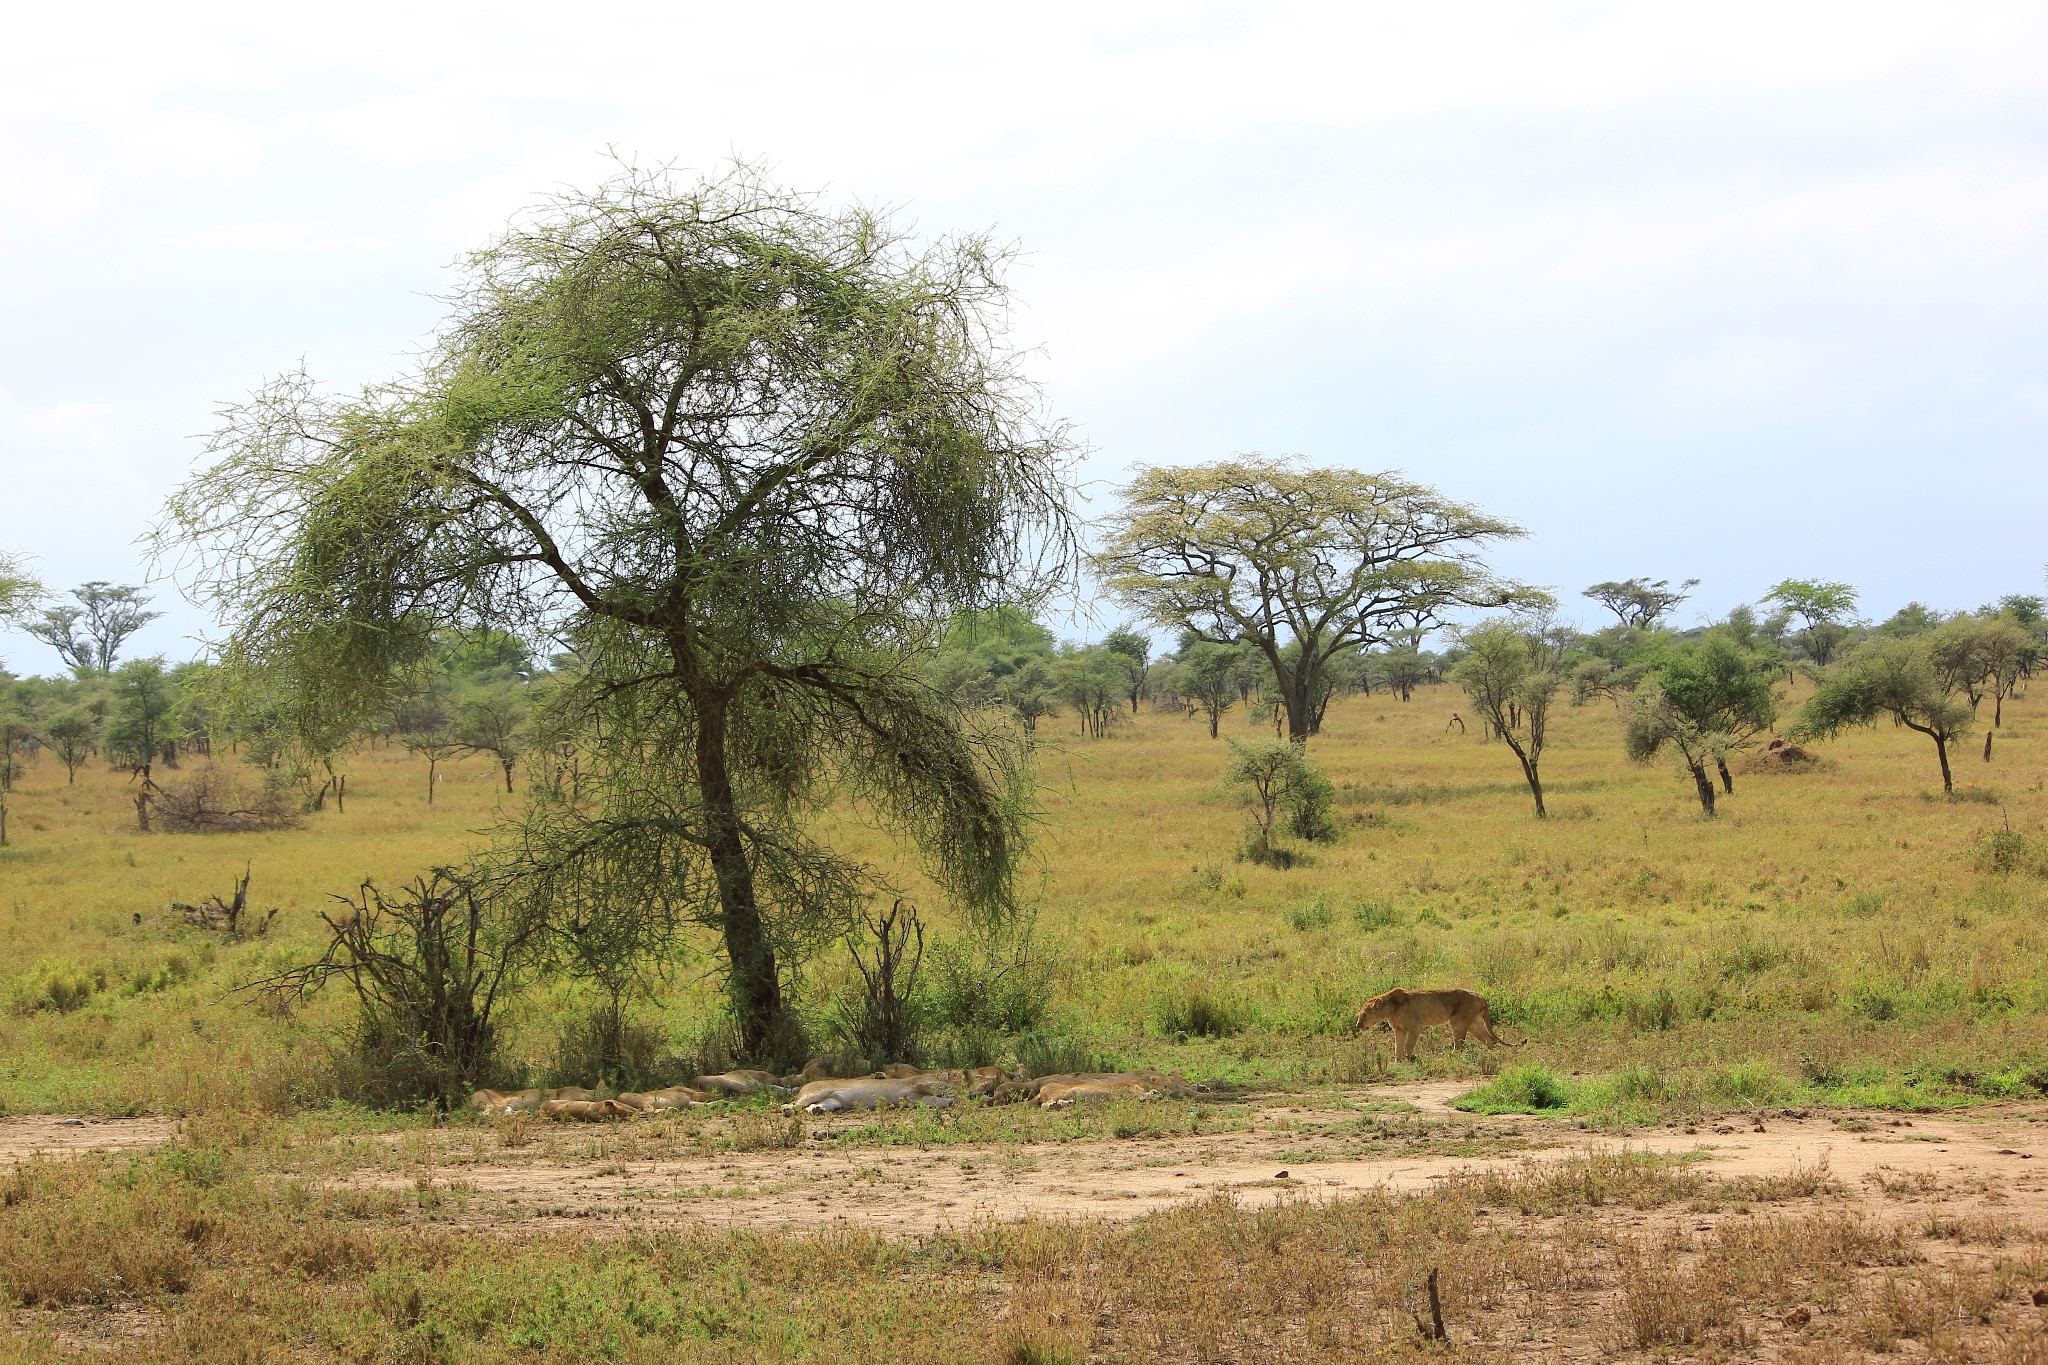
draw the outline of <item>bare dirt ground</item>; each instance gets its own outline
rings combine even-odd
[[[1694,1156],[1714,1176],[1771,1176],[1821,1168],[1847,1188],[1893,1199],[1917,1197],[2048,1229],[2048,1106],[2001,1106],[1938,1116],[1841,1113],[1774,1116],[1603,1136],[1541,1119],[1480,1120],[1448,1107],[1467,1082],[1432,1082],[1353,1092],[1350,1102],[1404,1111],[1406,1123],[1369,1127],[1356,1109],[1318,1109],[1284,1096],[1266,1097],[1250,1130],[1151,1138],[910,1146],[835,1145],[837,1137],[865,1121],[857,1116],[805,1119],[801,1146],[721,1151],[678,1145],[658,1157],[603,1150],[609,1129],[544,1131],[552,1139],[508,1147],[497,1136],[391,1169],[342,1176],[339,1182],[361,1188],[441,1188],[436,1217],[458,1223],[532,1228],[597,1220],[648,1226],[808,1226],[847,1222],[887,1234],[914,1235],[981,1221],[1034,1217],[1129,1218],[1220,1193],[1251,1206],[1299,1197],[1419,1191],[1456,1174],[1558,1159],[1598,1146]],[[101,1119],[0,1117],[0,1167],[31,1156],[135,1148],[171,1141],[181,1125],[166,1118]]]
[[[1034,1217],[1129,1218],[1220,1193],[1248,1205],[1376,1191],[1414,1193],[1456,1174],[1568,1157],[1593,1147],[1694,1155],[1707,1174],[1769,1177],[1820,1168],[1847,1189],[1876,1198],[1937,1200],[1957,1214],[1995,1214],[1999,1221],[2048,1228],[2048,1106],[2008,1106],[1937,1117],[1834,1113],[1597,1135],[1555,1121],[1478,1119],[1449,1109],[1446,1102],[1470,1086],[1451,1082],[1361,1091],[1353,1100],[1413,1106],[1404,1122],[1369,1128],[1355,1111],[1317,1111],[1278,1100],[1260,1109],[1252,1130],[1153,1138],[890,1147],[833,1145],[859,1118],[806,1120],[801,1146],[635,1157],[627,1146],[596,1155],[569,1154],[547,1141],[509,1149],[500,1145],[347,1180],[359,1186],[445,1190],[435,1215],[440,1221],[532,1229],[598,1220],[640,1228],[853,1225],[887,1234],[914,1235],[981,1221]]]
[[[1579,1257],[1576,1318],[1459,1309],[1453,1338],[1526,1358],[1588,1363],[1616,1356],[1615,1246],[1655,1246],[1692,1265],[1720,1234],[1750,1223],[1854,1216],[1906,1231],[1934,1291],[1990,1275],[2016,1244],[2039,1267],[2024,1241],[2048,1236],[2048,1105],[2005,1105],[1936,1116],[1792,1111],[1612,1134],[1590,1133],[1562,1120],[1475,1117],[1448,1108],[1467,1083],[1437,1082],[1318,1096],[1259,1095],[1236,1110],[1248,1128],[1160,1137],[877,1145],[866,1115],[811,1118],[784,1133],[793,1146],[732,1147],[742,1116],[684,1128],[656,1119],[589,1127],[528,1122],[439,1128],[357,1140],[319,1154],[303,1173],[331,1186],[396,1200],[401,1215],[503,1237],[570,1229],[596,1235],[670,1229],[849,1227],[903,1238],[1000,1219],[1125,1219],[1220,1195],[1246,1206],[1378,1192],[1415,1193],[1463,1173],[1539,1167],[1596,1149],[1684,1155],[1710,1176],[1760,1178],[1825,1174],[1825,1193],[1792,1195],[1752,1207],[1738,1198],[1635,1208],[1609,1205],[1528,1219],[1511,1207],[1478,1212],[1542,1254]],[[1872,1358],[1847,1346],[1897,1271],[1857,1264],[1858,1288],[1789,1313],[1749,1314],[1745,1354],[1799,1362]],[[2048,1360],[2048,1281],[2025,1280],[1943,1354],[1909,1339],[1870,1346],[1885,1359]],[[0,1168],[31,1154],[130,1148],[174,1137],[172,1120],[66,1121],[46,1117],[0,1119]],[[165,1329],[162,1309],[131,1305],[18,1313],[70,1356],[128,1352]],[[1722,1359],[1717,1346],[1702,1342],[1687,1357]],[[1609,1239],[1606,1251],[1587,1252],[1586,1230]]]
[[[35,1154],[63,1155],[87,1151],[105,1151],[157,1145],[174,1139],[180,1128],[179,1120],[157,1117],[114,1119],[83,1119],[52,1115],[0,1116],[0,1167],[10,1166]]]

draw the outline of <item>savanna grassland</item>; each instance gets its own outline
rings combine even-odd
[[[1463,694],[1431,686],[1407,704],[1382,695],[1338,699],[1310,754],[1337,786],[1341,836],[1287,871],[1232,861],[1246,812],[1216,781],[1226,752],[1200,722],[1146,710],[1100,741],[1042,722],[1036,916],[1024,978],[1044,1000],[1028,1031],[973,1046],[1173,1070],[1214,1087],[1198,1099],[1066,1114],[976,1107],[811,1126],[763,1109],[582,1131],[362,1110],[342,1100],[332,1061],[350,1016],[339,992],[283,1015],[234,988],[320,951],[330,894],[403,881],[475,844],[506,800],[495,764],[453,763],[429,807],[423,762],[381,746],[351,756],[347,804],[279,833],[139,834],[125,778],[89,766],[73,788],[47,757],[17,783],[0,874],[0,1102],[10,1114],[183,1116],[184,1135],[164,1148],[26,1161],[0,1173],[0,1358],[463,1360],[1369,1360],[1441,1354],[1416,1327],[1424,1272],[1438,1270],[1455,1358],[2048,1359],[2032,1291],[2048,1284],[2039,1201],[1978,1175],[1708,1174],[1676,1148],[1617,1150],[1649,1131],[1810,1122],[1883,1124],[1872,1112],[2024,1124],[2048,1088],[2048,892],[2034,842],[2048,825],[2040,702],[2008,703],[1992,765],[1968,758],[1957,800],[1941,800],[1930,745],[1890,726],[1846,734],[1799,772],[1735,767],[1736,791],[1709,822],[1674,768],[1626,762],[1612,705],[1559,708],[1543,763],[1553,818],[1538,822],[1510,755],[1445,725]],[[1063,1150],[1164,1177],[1212,1137],[1244,1158],[1303,1170],[1363,1153],[1482,1163],[1419,1192],[1392,1187],[1325,1201],[1281,1176],[1126,1218],[1070,1217],[892,1231],[879,1220],[750,1225],[746,1202],[816,1178],[819,1207],[884,1209],[893,1161],[1018,1182]],[[1476,987],[1519,1052],[1455,1051],[1428,1034],[1413,1065],[1394,1065],[1388,1038],[1350,1035],[1358,1002],[1391,985]],[[724,1199],[741,1213],[703,1226],[625,1217],[587,1193],[520,1206],[489,1183],[515,1161],[551,1161],[586,1184],[679,1163],[713,1181],[671,1193],[674,1208]],[[660,1065],[686,1080],[718,1018],[707,964],[682,963],[643,1019]],[[508,1022],[510,1062],[532,1083],[576,1082],[565,1041],[588,1002],[555,985],[531,993]],[[256,905],[284,907],[268,935],[232,944],[165,909],[230,889],[246,865]],[[851,969],[828,957],[802,983],[820,1041]],[[840,843],[892,868],[910,864],[846,815]],[[1461,1115],[1400,1101],[1431,1081],[1471,1094]],[[1605,1152],[1522,1166],[1521,1153],[1592,1138]],[[959,941],[940,904],[905,870],[940,940]],[[935,1049],[970,1045],[935,1025]],[[797,1171],[842,1161],[844,1179]],[[1224,734],[1257,734],[1238,711]]]
[[[1312,1083],[1373,1078],[1391,1049],[1349,1037],[1357,1003],[1387,986],[1468,985],[1486,992],[1510,1037],[1533,1040],[1523,1057],[1564,1073],[1633,1072],[1639,1094],[1659,1093],[1646,1067],[1709,1108],[1841,1090],[1857,1101],[1912,1106],[2038,1094],[2048,1060],[2047,882],[2020,865],[1998,871],[1988,840],[1999,831],[2036,839],[2048,821],[2038,703],[2009,705],[1994,764],[1970,761],[1958,800],[1940,800],[1928,744],[1886,725],[1826,745],[1816,770],[1758,771],[1737,763],[1737,792],[1709,822],[1669,766],[1624,761],[1610,705],[1560,709],[1544,768],[1554,816],[1539,823],[1507,752],[1445,727],[1459,700],[1449,688],[1424,688],[1410,704],[1379,695],[1338,700],[1311,754],[1337,785],[1341,837],[1285,871],[1232,861],[1244,810],[1217,782],[1225,751],[1197,722],[1146,710],[1099,742],[1045,722],[1032,971],[1047,1001],[1036,1031],[1132,1064],[1148,1062],[1207,1078]],[[32,767],[14,796],[16,842],[0,856],[0,995],[9,1005],[0,1099],[9,1109],[113,1112],[299,1107],[320,1097],[319,1044],[341,1012],[276,1018],[229,994],[239,984],[318,951],[328,932],[316,913],[366,878],[394,886],[480,842],[505,796],[488,761],[446,765],[434,805],[425,803],[424,765],[397,749],[372,746],[352,756],[347,812],[314,814],[296,831],[201,836],[138,834],[125,778],[88,767],[73,788],[51,761]],[[236,945],[181,923],[166,904],[228,893],[246,865],[256,905],[284,907],[268,936]],[[715,1016],[717,996],[704,964],[682,963],[650,1024],[680,1060]],[[511,1023],[514,1054],[534,1082],[589,1079],[551,1073],[574,998],[543,989]],[[895,873],[913,899],[921,887],[898,850],[867,840],[850,817],[834,839]],[[1426,1044],[1416,1066],[1426,1075],[1476,1075],[1494,1059]],[[849,969],[829,956],[810,970],[807,1004],[821,1016]],[[944,907],[924,902],[942,940]],[[1224,734],[1253,733],[1236,714]]]

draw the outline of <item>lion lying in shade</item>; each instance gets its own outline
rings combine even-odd
[[[1467,989],[1411,991],[1397,988],[1370,999],[1359,1012],[1355,1026],[1360,1033],[1381,1023],[1389,1026],[1395,1035],[1397,1061],[1411,1061],[1418,1038],[1423,1029],[1447,1023],[1451,1026],[1454,1046],[1462,1046],[1468,1034],[1491,1046],[1520,1046],[1499,1038],[1491,1029],[1488,1003],[1483,997]]]

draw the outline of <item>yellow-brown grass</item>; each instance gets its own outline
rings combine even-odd
[[[1672,769],[1626,763],[1610,705],[1560,710],[1545,763],[1553,819],[1538,822],[1507,752],[1443,728],[1459,698],[1438,687],[1405,704],[1383,695],[1340,699],[1310,753],[1338,785],[1342,838],[1286,872],[1230,860],[1245,815],[1216,782],[1225,754],[1200,722],[1146,710],[1105,741],[1082,739],[1059,717],[1044,723],[1037,941],[1062,963],[1048,1026],[1120,1057],[1208,1076],[1340,1081],[1379,1073],[1387,1044],[1346,1036],[1357,1002],[1388,986],[1468,985],[1487,994],[1506,1034],[1536,1040],[1524,1057],[1560,1070],[1650,1069],[1638,1089],[1738,1103],[1768,1100],[1787,1085],[1880,1086],[1877,1072],[1921,1081],[1921,1095],[2026,1092],[2026,1059],[2048,1055],[2042,880],[1983,870],[1977,847],[1996,828],[2038,837],[2048,816],[2037,703],[2010,703],[1993,765],[1964,759],[1965,800],[1941,801],[1926,741],[1886,726],[1825,746],[1821,771],[1762,775],[1737,764],[1737,791],[1709,823]],[[393,748],[369,747],[351,758],[348,811],[315,814],[297,831],[215,835],[138,834],[125,780],[89,767],[71,789],[54,761],[34,766],[12,796],[14,847],[0,852],[0,1103],[19,1108],[281,1108],[321,1093],[320,1037],[343,1016],[337,1000],[305,1019],[279,1020],[223,996],[231,986],[317,948],[326,931],[313,911],[366,877],[392,885],[479,842],[507,800],[489,762],[449,764],[434,806],[425,804],[424,765]],[[166,915],[165,903],[226,891],[247,863],[257,904],[287,907],[267,938],[227,945]],[[551,983],[509,1019],[516,1060],[543,1066],[575,999]],[[714,1016],[715,987],[691,974],[648,1015],[679,1044]],[[908,858],[846,815],[833,836],[920,890]],[[1417,1064],[1426,1071],[1474,1074],[1495,1060],[1427,1043]],[[846,982],[840,963],[813,973],[813,1003]],[[1231,715],[1226,735],[1268,732]]]

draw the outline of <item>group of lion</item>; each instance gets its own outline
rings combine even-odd
[[[1028,1078],[991,1066],[962,1069],[927,1069],[895,1064],[849,1077],[833,1076],[829,1064],[816,1058],[800,1073],[785,1078],[759,1070],[734,1070],[696,1077],[692,1084],[602,1098],[583,1086],[512,1092],[480,1088],[471,1097],[470,1108],[484,1114],[534,1113],[553,1119],[604,1121],[715,1103],[724,1099],[764,1093],[789,1096],[781,1112],[819,1115],[843,1111],[905,1106],[946,1107],[963,1098],[987,1098],[997,1102],[1027,1102],[1058,1109],[1091,1100],[1181,1097],[1204,1088],[1152,1069],[1112,1073],[1067,1073]],[[1385,1025],[1394,1032],[1397,1060],[1411,1061],[1420,1032],[1447,1023],[1458,1046],[1470,1036],[1491,1046],[1509,1045],[1492,1032],[1487,1000],[1468,989],[1413,991],[1394,989],[1369,1000],[1355,1019],[1358,1032]]]
[[[927,1069],[898,1064],[853,1077],[834,1077],[827,1066],[816,1062],[790,1078],[755,1070],[737,1070],[697,1077],[691,1084],[603,1097],[583,1086],[511,1091],[480,1089],[470,1097],[470,1109],[489,1116],[532,1112],[546,1118],[598,1122],[711,1104],[734,1097],[764,1093],[790,1097],[781,1106],[782,1113],[827,1114],[841,1111],[905,1106],[946,1107],[963,1098],[986,1098],[996,1102],[1031,1102],[1049,1108],[1063,1108],[1079,1102],[1118,1098],[1142,1100],[1191,1094],[1202,1088],[1152,1069],[1113,1073],[1069,1073],[1027,1078],[990,1065],[969,1069]]]

